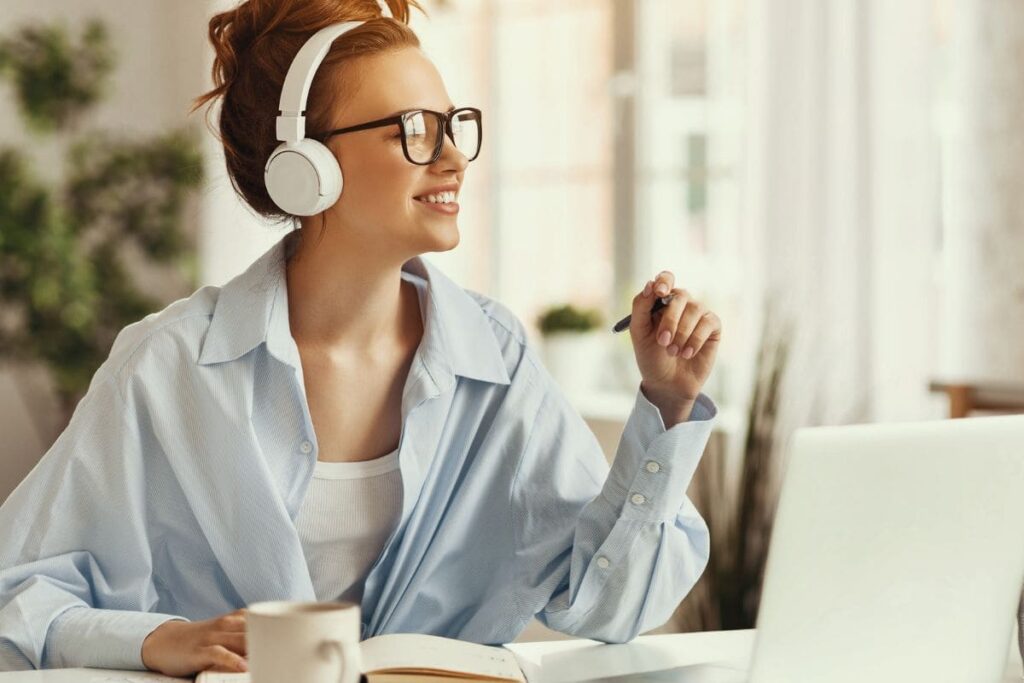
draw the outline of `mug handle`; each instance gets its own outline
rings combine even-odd
[[[322,656],[328,657],[333,652],[341,658],[341,671],[339,677],[339,683],[359,683],[361,679],[361,653],[358,642],[344,641],[331,639],[322,641],[319,649]],[[356,675],[353,679],[349,680],[347,675],[351,667],[355,667]]]

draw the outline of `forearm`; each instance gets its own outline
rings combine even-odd
[[[169,619],[182,617],[150,612],[93,608],[78,595],[65,589],[77,579],[70,571],[71,563],[54,560],[48,566],[50,574],[28,574],[28,568],[12,568],[0,574],[0,669],[40,669],[78,667],[90,667],[124,669],[144,669],[141,659],[141,643],[152,630]],[[27,574],[18,578],[17,573]]]
[[[626,642],[639,632],[664,622],[700,576],[708,559],[709,545],[707,526],[685,494],[705,447],[717,409],[709,397],[701,395],[685,410],[687,422],[666,430],[658,410],[641,390],[626,424],[612,466],[600,494],[584,507],[576,522],[567,588],[555,596],[537,619],[564,633],[611,642]]]
[[[686,503],[673,520],[639,522],[622,516],[616,517],[614,510],[601,495],[582,514],[577,530],[569,573],[571,578],[569,588],[554,597],[537,618],[548,627],[566,634],[611,643],[628,642],[641,633],[665,623],[702,574],[709,556],[710,541],[706,524],[691,504]]]
[[[151,632],[166,621],[182,618],[160,613],[84,608],[71,608],[55,620],[46,638],[45,668],[87,667],[132,670],[146,670],[141,655],[142,643]]]

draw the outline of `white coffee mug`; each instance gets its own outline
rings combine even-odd
[[[359,645],[361,630],[360,605],[349,602],[318,602],[270,601],[254,603],[247,607],[246,631],[248,666],[252,683],[322,683],[326,681],[337,681],[341,683],[359,683],[362,666]]]

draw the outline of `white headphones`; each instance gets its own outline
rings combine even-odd
[[[302,216],[316,215],[336,203],[343,189],[343,179],[340,166],[334,154],[322,142],[306,138],[304,114],[310,87],[317,70],[335,39],[366,22],[353,21],[330,25],[318,31],[302,46],[290,66],[283,85],[279,105],[280,113],[276,119],[276,139],[282,142],[270,155],[265,165],[264,178],[268,194],[277,206],[287,213]],[[380,1],[384,16],[392,16],[386,2]]]

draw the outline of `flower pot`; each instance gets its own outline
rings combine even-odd
[[[600,376],[605,370],[605,348],[604,337],[600,331],[595,330],[587,332],[554,332],[543,337],[543,359],[547,369],[564,392],[568,394],[586,393],[598,389]]]

